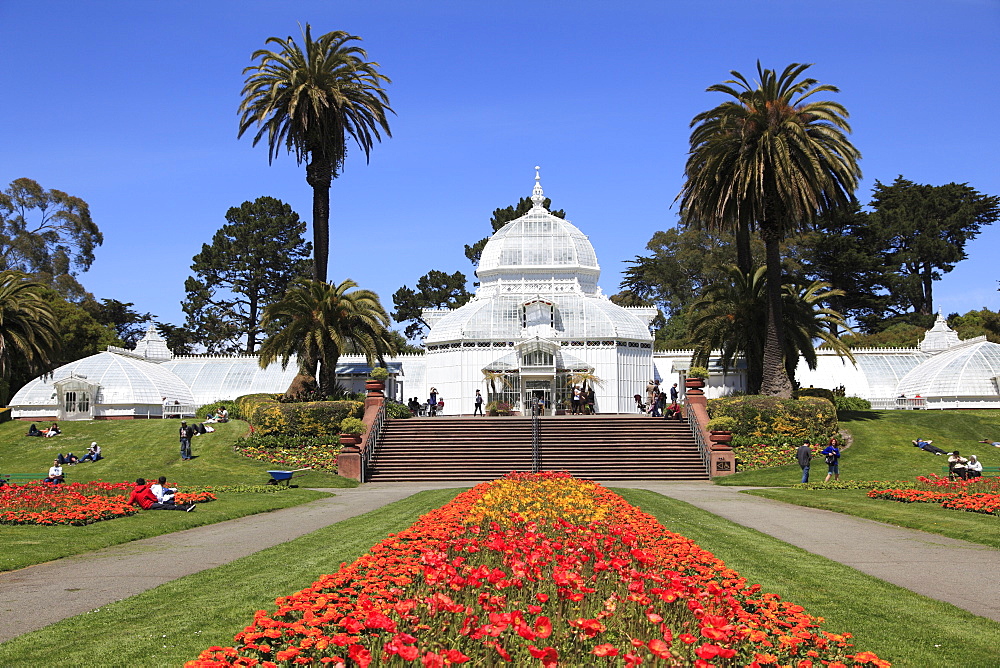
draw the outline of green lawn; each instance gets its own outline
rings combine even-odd
[[[840,426],[852,434],[854,443],[843,452],[840,467],[842,480],[913,480],[917,475],[940,474],[947,457],[933,455],[913,447],[911,441],[919,437],[932,439],[935,445],[947,451],[960,450],[965,457],[975,453],[986,466],[1000,465],[1000,449],[977,442],[984,439],[1000,440],[1000,410],[991,410],[936,411],[873,411],[840,413]],[[717,484],[756,486],[788,486],[800,482],[802,470],[795,464],[761,470],[742,472],[716,480]],[[823,481],[827,468],[821,458],[814,458],[811,473],[811,482]]]
[[[832,631],[853,633],[856,649],[873,651],[898,667],[928,668],[962,666],[966,668],[994,668],[998,665],[996,639],[1000,637],[1000,623],[970,613],[949,604],[927,598],[793,546],[751,529],[735,524],[685,503],[643,490],[615,490],[632,503],[655,516],[668,528],[692,539],[719,557],[751,582],[804,606],[809,613],[825,618],[824,628]]]
[[[101,420],[60,423],[64,434],[51,438],[25,437],[30,422],[17,421],[0,424],[0,473],[46,473],[56,455],[72,452],[80,458],[93,440],[100,444],[104,458],[95,464],[90,462],[63,468],[68,482],[98,480],[117,482],[165,475],[173,482],[183,485],[263,484],[271,479],[266,470],[280,467],[240,456],[232,451],[234,441],[248,432],[246,422],[236,421],[217,425],[214,433],[196,436],[192,442],[193,460],[184,462],[179,457],[178,420]],[[358,483],[330,473],[309,471],[295,476],[293,482],[302,487],[354,487]]]
[[[391,532],[399,531],[411,525],[419,516],[449,501],[459,490],[435,490],[422,493],[233,562],[162,585],[147,592],[58,623],[0,644],[0,666],[179,666],[213,645],[232,645],[233,636],[249,623],[256,609],[273,609],[274,598],[305,588],[323,574],[336,571],[342,562],[351,562]]]
[[[248,431],[246,423],[238,421],[217,425],[217,432],[196,437],[193,442],[194,460],[184,462],[179,459],[178,420],[123,420],[61,423],[64,434],[50,439],[24,436],[30,423],[17,421],[0,424],[0,473],[46,473],[56,454],[72,452],[81,456],[93,440],[101,445],[105,458],[96,463],[89,462],[64,468],[68,482],[98,480],[117,482],[164,475],[181,486],[263,484],[271,478],[266,472],[275,466],[238,455],[232,451],[233,442]],[[168,513],[148,512],[82,527],[66,526],[3,526],[2,533],[7,549],[0,553],[0,570],[8,570],[126,542],[253,514],[297,505],[322,497],[323,493],[302,489],[307,486],[329,488],[357,486],[355,482],[330,473],[309,471],[295,477],[293,481],[300,488],[273,494],[221,494],[218,501],[201,505],[194,513]]]
[[[868,498],[864,490],[829,490],[777,489],[773,488],[748,492],[755,495],[788,503],[838,512],[981,544],[1000,549],[1000,519],[996,516],[943,508],[939,504],[925,503],[902,503]]]

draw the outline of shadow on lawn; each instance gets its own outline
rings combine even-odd
[[[881,420],[885,417],[883,413],[879,411],[838,411],[838,422],[843,423],[869,421]]]

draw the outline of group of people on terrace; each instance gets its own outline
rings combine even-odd
[[[669,390],[669,394],[660,390],[659,381],[654,379],[648,382],[646,388],[646,399],[644,403],[642,395],[638,394],[634,395],[637,409],[640,413],[655,417],[662,417],[668,419],[682,419],[683,415],[679,402],[679,390],[675,382]]]

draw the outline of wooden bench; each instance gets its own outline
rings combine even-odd
[[[0,474],[0,478],[9,483],[23,483],[47,478],[47,473],[43,474],[25,473],[9,473],[7,474]]]

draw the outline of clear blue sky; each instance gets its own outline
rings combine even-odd
[[[595,244],[605,293],[616,293],[624,261],[642,253],[651,234],[674,224],[691,117],[721,101],[704,88],[727,78],[731,68],[750,74],[758,57],[766,67],[781,68],[791,62],[815,62],[809,74],[842,90],[835,98],[849,109],[865,177],[858,196],[866,202],[875,179],[889,183],[899,174],[919,183],[967,182],[981,192],[1000,195],[999,144],[994,117],[1000,107],[1000,3],[996,0],[847,0],[836,3],[717,1],[584,2],[212,1],[199,2],[3,0],[0,4],[2,103],[0,107],[0,188],[22,175],[85,199],[106,239],[91,270],[79,278],[98,298],[116,298],[178,325],[191,258],[222,224],[227,208],[262,195],[279,197],[310,221],[312,197],[301,166],[284,154],[268,167],[266,148],[235,138],[243,68],[268,36],[299,36],[298,22],[311,22],[315,34],[339,28],[362,37],[369,54],[391,78],[392,138],[375,147],[370,164],[356,151],[331,191],[331,281],[349,277],[380,294],[389,310],[393,291],[432,269],[472,273],[462,247],[488,234],[490,212],[530,194],[535,165],[541,165],[544,191]],[[998,306],[1000,227],[991,227],[967,248],[969,259],[935,285],[935,304],[948,312]]]

